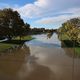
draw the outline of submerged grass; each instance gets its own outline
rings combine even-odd
[[[0,52],[10,48],[13,46],[12,44],[0,43]]]
[[[80,48],[75,48],[75,52],[79,54],[80,56]]]

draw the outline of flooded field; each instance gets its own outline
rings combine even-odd
[[[80,80],[80,57],[77,55],[76,54],[74,48],[65,48],[67,47],[63,48],[60,46],[62,46],[62,42],[58,39],[58,37],[56,33],[54,33],[51,38],[47,38],[47,35],[45,34],[39,35],[35,35],[32,37],[37,38],[33,40],[25,43],[25,45],[15,49],[14,51],[12,50],[10,50],[7,52],[0,53],[0,80]]]

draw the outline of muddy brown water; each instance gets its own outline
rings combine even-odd
[[[27,46],[24,46],[17,48],[13,51],[14,50],[10,51],[4,53],[4,52],[0,54],[0,80],[80,80],[80,57],[76,55],[75,57],[75,53],[74,48],[61,48],[61,44],[62,45],[57,36],[57,34],[53,34],[53,35],[49,40],[45,34],[42,35],[36,35],[32,36],[37,38],[36,39],[29,42],[26,42],[25,45]]]

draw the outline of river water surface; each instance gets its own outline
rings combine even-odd
[[[80,80],[80,60],[79,56],[75,55],[76,54],[74,50],[74,48],[65,48],[67,47],[63,48],[60,46],[62,46],[62,42],[58,39],[58,37],[56,33],[54,33],[51,38],[47,38],[47,35],[46,34],[36,35],[33,36],[35,39],[31,41],[25,43],[26,46],[22,46],[22,47],[15,50],[16,51],[8,52],[8,56],[7,53],[0,56],[0,80]]]

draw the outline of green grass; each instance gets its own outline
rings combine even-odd
[[[59,38],[63,43],[64,41],[65,46],[63,46],[69,48],[72,47],[70,48],[76,47],[80,47],[80,45],[77,41],[71,40],[71,38],[65,33],[61,34],[59,34]],[[78,50],[77,52],[79,52]]]
[[[34,39],[30,36],[23,36],[21,39],[22,40],[28,40],[26,41],[31,40]],[[12,40],[20,40],[20,38],[21,37],[16,37],[16,38]]]
[[[0,52],[8,49],[12,47],[14,45],[10,44],[0,43]]]
[[[21,38],[21,41],[19,37],[17,37],[14,39],[2,42],[0,42],[0,52],[3,51],[4,51],[12,47],[12,46],[24,44],[24,42],[34,39],[30,36],[25,36]]]
[[[69,42],[70,38],[65,34],[61,34],[63,35],[59,35],[59,39],[67,43],[64,43],[68,45],[66,45],[67,49],[69,47],[73,47],[72,43],[73,44],[74,43]],[[76,54],[80,56],[80,47],[77,46],[75,49]]]
[[[69,37],[65,34],[60,34],[59,37],[60,40],[69,40]]]

